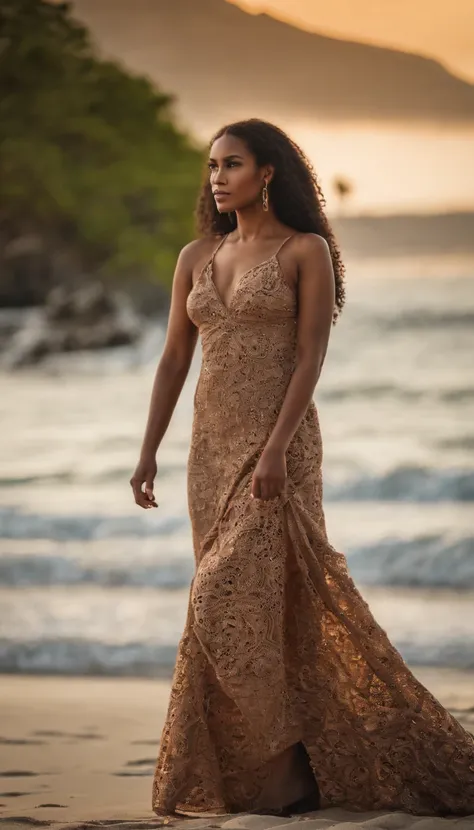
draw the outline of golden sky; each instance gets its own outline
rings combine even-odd
[[[293,119],[286,127],[309,155],[319,173],[329,206],[333,206],[331,181],[339,172],[351,179],[354,185],[351,207],[356,210],[382,211],[403,210],[418,212],[445,209],[472,209],[474,202],[474,130],[433,127],[412,129],[409,125],[351,125],[350,131],[335,125],[324,128],[320,125],[296,124]],[[474,0],[306,0],[227,0],[248,12],[266,12],[285,21],[322,34],[404,50],[436,59],[454,73],[474,84]]]
[[[347,207],[350,212],[433,212],[449,210],[474,210],[474,125],[431,124],[387,123],[371,119],[367,122],[349,122],[322,123],[312,115],[310,106],[307,118],[281,117],[278,123],[300,144],[314,164],[331,210],[338,207],[333,185],[334,177],[345,176],[354,186]],[[227,0],[250,12],[266,12],[303,28],[323,34],[405,50],[437,59],[456,73],[474,83],[474,0],[336,0]],[[148,12],[154,5],[166,9],[168,2],[122,0],[122,9],[130,8],[129,21],[124,16],[125,34],[115,26],[114,7],[118,0],[73,0],[79,16],[88,23],[104,48],[135,71],[145,71],[161,83],[160,76],[153,72],[153,59],[145,66],[142,61],[143,49],[134,52],[134,38],[127,39],[127,33],[136,31],[139,23],[142,28],[151,19]],[[186,124],[204,142],[220,124]],[[134,20],[137,4],[145,14],[141,21]],[[179,25],[175,35],[179,44]]]
[[[436,58],[457,74],[474,82],[474,0],[388,0],[229,0],[247,11],[266,12],[307,29],[330,35],[397,48],[418,53]]]

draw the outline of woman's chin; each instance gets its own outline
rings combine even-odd
[[[222,214],[229,213],[234,211],[234,208],[226,201],[228,200],[222,200],[218,202],[216,200],[216,205],[218,212]]]

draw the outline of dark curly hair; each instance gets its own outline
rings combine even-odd
[[[344,265],[332,231],[324,211],[325,201],[315,171],[303,151],[285,132],[273,124],[259,119],[254,118],[224,125],[212,138],[208,146],[225,134],[230,134],[242,140],[254,156],[259,167],[268,164],[274,165],[274,175],[268,187],[269,195],[273,209],[280,222],[302,233],[314,233],[323,237],[329,245],[335,277],[336,300],[333,318],[333,323],[337,320],[345,301]],[[235,216],[218,212],[212,193],[207,167],[195,211],[196,224],[198,233],[205,236],[214,234],[223,235],[236,228]]]

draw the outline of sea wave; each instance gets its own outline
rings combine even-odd
[[[110,644],[99,641],[69,638],[71,639],[45,639],[33,641],[22,641],[0,640],[0,673],[30,673],[43,674],[110,676],[150,676],[171,677],[176,658],[177,646],[173,644],[168,645],[139,642],[132,642],[124,644]]]
[[[186,516],[175,515],[162,517],[141,516],[71,515],[37,514],[27,513],[15,508],[0,508],[0,538],[9,539],[33,539],[74,540],[89,541],[87,540],[130,536],[135,537],[145,537],[173,533],[187,526],[188,520]]]
[[[450,403],[460,403],[474,400],[474,387],[469,387],[454,388],[447,390],[439,390],[439,398],[444,401]]]
[[[70,484],[74,483],[93,484],[121,481],[125,483],[130,479],[131,468],[115,467],[109,465],[99,472],[87,473],[79,473],[75,471],[66,471],[62,470],[21,476],[0,476],[0,487],[10,488],[22,486],[52,484]],[[160,463],[160,476],[166,477],[184,469],[183,462],[175,463]]]
[[[457,308],[447,309],[432,308],[426,305],[422,308],[404,309],[402,313],[392,316],[379,315],[373,322],[385,331],[407,331],[412,330],[416,331],[434,329],[467,328],[470,332],[474,327],[474,310],[470,308],[466,309]]]
[[[168,516],[132,516],[31,514],[15,508],[0,508],[0,539],[49,539],[59,541],[73,540],[82,541],[123,537],[145,538],[175,533],[189,526],[189,516],[185,513]],[[474,502],[474,469],[457,469],[435,470],[426,467],[402,466],[378,476],[363,475],[337,483],[326,480],[324,488],[325,501],[342,502],[356,502],[360,501],[433,503],[442,502]]]
[[[474,501],[474,470],[461,468],[435,470],[420,466],[401,466],[378,476],[361,476],[337,485],[329,483],[325,486],[325,498],[334,501],[391,501],[414,502],[469,502]]]
[[[474,537],[470,537],[451,540],[442,535],[429,535],[411,539],[386,539],[369,546],[359,548],[348,553],[348,562],[351,573],[357,582],[367,585],[377,585],[470,590],[474,589]]]
[[[327,402],[355,401],[359,400],[364,402],[368,401],[383,400],[387,398],[407,402],[416,402],[428,399],[434,402],[439,401],[450,404],[468,403],[474,400],[474,387],[433,388],[431,385],[414,387],[405,386],[397,383],[359,383],[355,384],[329,386],[323,385],[316,393],[316,397],[322,401]]]
[[[112,588],[126,586],[156,588],[171,590],[181,588],[190,584],[194,567],[194,560],[190,551],[189,559],[173,558],[166,562],[137,562],[136,557],[129,562],[101,561],[93,561],[52,554],[45,554],[3,555],[0,559],[0,585],[19,588],[35,586],[70,585],[92,584]]]
[[[0,586],[16,588],[55,586],[92,585],[110,588],[137,587],[171,591],[189,587],[195,567],[190,541],[189,555],[166,554],[163,550],[159,558],[149,555],[140,557],[136,555],[129,559],[111,558],[99,558],[89,553],[81,557],[67,556],[59,553],[43,554],[5,554],[0,557]],[[441,534],[409,538],[387,538],[373,544],[346,551],[349,567],[354,578],[358,583],[368,585],[437,588],[474,589],[474,537],[453,539]]]
[[[83,541],[122,537],[143,538],[175,533],[189,526],[189,516],[184,512],[168,516],[112,516],[92,514],[74,515],[35,514],[24,512],[16,508],[0,508],[0,539],[48,539],[60,541],[71,540]],[[362,475],[336,483],[326,478],[324,489],[325,501],[343,502],[372,501],[386,502],[390,501],[424,503],[451,502],[474,502],[474,469],[460,468],[437,470],[419,466],[401,466],[380,475]]]
[[[474,644],[472,640],[464,640],[460,639],[444,643],[428,643],[418,644],[411,641],[405,641],[401,640],[395,644],[405,661],[412,666],[446,667],[469,671],[474,671]]]
[[[464,433],[448,438],[440,438],[436,443],[437,446],[443,449],[460,449],[468,451],[474,450],[474,435]]]
[[[317,390],[317,397],[324,401],[331,402],[360,399],[365,400],[376,400],[388,397],[393,397],[404,400],[418,400],[424,398],[427,394],[425,390],[418,388],[410,388],[388,383],[371,383],[367,384],[358,384],[343,386],[323,386],[321,390]]]
[[[69,638],[22,641],[0,640],[0,673],[13,673],[48,674],[78,676],[135,676],[171,678],[176,658],[177,645],[156,644],[137,641],[121,644],[109,644],[98,641]],[[448,643],[400,641],[393,643],[410,665],[447,667],[474,671],[474,652],[472,640],[459,639]]]

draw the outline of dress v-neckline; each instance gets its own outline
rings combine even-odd
[[[225,311],[229,312],[232,306],[236,294],[244,279],[253,271],[267,264],[278,257],[275,253],[265,260],[246,270],[239,278],[236,282],[236,284],[231,294],[229,304],[226,305],[218,291],[214,279],[214,256],[208,264],[208,272],[210,281],[212,285],[215,296]],[[277,267],[279,267],[279,263],[277,259]]]
[[[231,294],[230,300],[228,305],[225,304],[217,289],[214,279],[214,261],[216,253],[224,243],[229,234],[225,234],[222,239],[213,252],[211,257],[207,265],[207,272],[215,295],[219,303],[226,313],[230,312],[236,294],[245,277],[253,271],[260,268],[274,260],[276,261],[277,269],[281,270],[278,254],[281,248],[292,235],[286,237],[277,250],[269,257],[246,270],[239,278]]]

